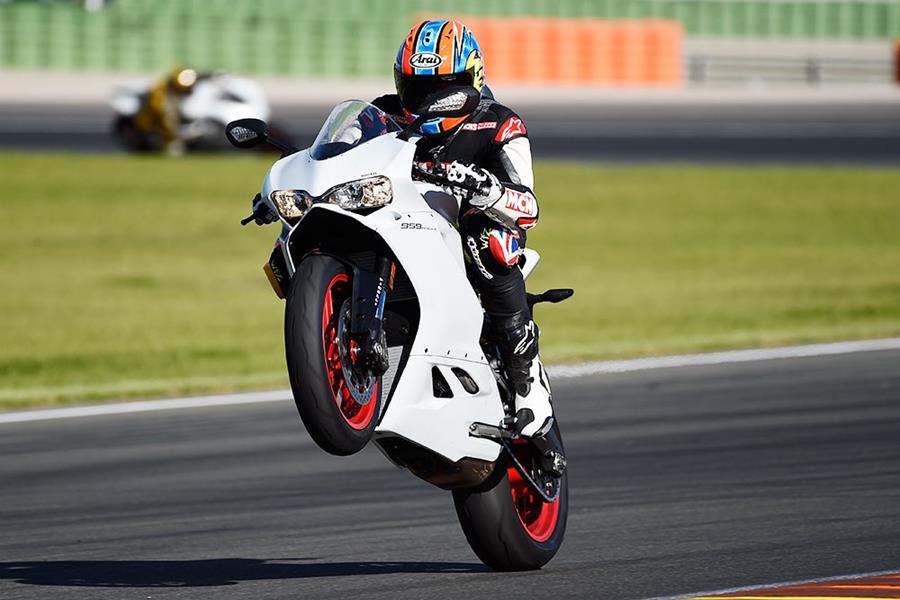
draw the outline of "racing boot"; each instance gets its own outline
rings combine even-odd
[[[546,435],[553,423],[553,414],[548,380],[538,355],[538,345],[539,329],[527,313],[517,313],[511,316],[500,317],[492,316],[492,330],[503,360],[507,376],[515,394],[515,420],[511,427],[517,434],[529,437],[538,437]]]
[[[523,312],[510,317],[492,319],[492,329],[506,369],[507,377],[514,389],[515,397],[515,416],[513,422],[508,426],[515,434],[528,437],[538,452],[539,460],[544,471],[554,477],[563,477],[567,464],[561,440],[553,426],[554,422],[549,380],[538,355],[538,344],[539,330],[531,318]]]

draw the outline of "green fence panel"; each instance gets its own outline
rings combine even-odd
[[[688,35],[727,38],[771,38],[877,40],[900,39],[900,0],[507,0],[456,0],[451,7],[443,0],[116,0],[100,12],[88,13],[76,2],[51,2],[44,0],[0,2],[0,66],[28,69],[155,71],[170,68],[176,61],[206,69],[219,68],[249,73],[334,77],[383,77],[406,30],[422,15],[476,15],[678,19]]]

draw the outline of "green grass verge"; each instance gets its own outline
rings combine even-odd
[[[601,167],[541,162],[536,173],[544,213],[528,244],[542,252],[543,260],[530,287],[571,286],[578,291],[573,301],[538,308],[544,358],[555,362],[898,335],[900,323],[900,170],[661,167]],[[3,182],[0,247],[0,408],[142,396],[285,386],[280,302],[272,293],[261,270],[275,235],[274,228],[238,227],[267,167],[267,159],[199,157],[182,160],[120,156],[25,155],[0,153],[0,178]]]

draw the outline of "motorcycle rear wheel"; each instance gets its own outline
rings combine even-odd
[[[285,311],[285,347],[288,371],[295,403],[302,421],[313,440],[325,451],[337,455],[348,455],[360,451],[372,437],[380,412],[381,396],[380,381],[376,382],[370,400],[365,404],[360,404],[354,400],[347,386],[339,345],[338,320],[345,317],[344,302],[350,298],[352,291],[351,272],[339,261],[326,255],[311,255],[301,260],[288,288]]]
[[[523,479],[504,452],[499,460],[493,475],[479,487],[453,490],[454,502],[459,520],[467,540],[475,553],[484,564],[498,571],[519,571],[539,569],[553,558],[561,546],[566,528],[568,509],[567,475],[564,473],[560,481],[560,492],[554,503],[546,503]],[[554,425],[558,436],[558,425]]]

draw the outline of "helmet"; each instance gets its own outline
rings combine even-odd
[[[167,79],[168,86],[172,91],[180,93],[187,93],[192,87],[197,80],[197,73],[194,69],[186,68],[182,66],[176,66],[170,73]]]
[[[401,104],[408,115],[414,118],[421,109],[424,101],[429,95],[447,88],[472,86],[481,94],[484,87],[484,71],[482,53],[473,33],[461,22],[450,20],[425,20],[413,27],[398,50],[394,67],[395,83]],[[427,136],[449,132],[469,117],[463,117],[431,119],[422,125],[420,131]]]

